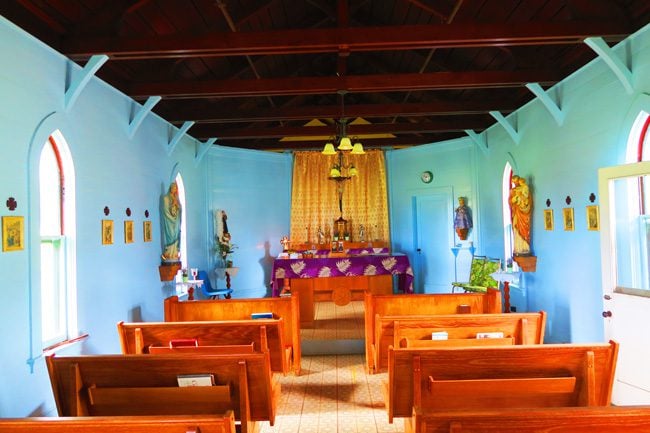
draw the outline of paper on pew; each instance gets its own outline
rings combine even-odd
[[[447,340],[448,338],[448,333],[445,331],[439,331],[435,332],[432,332],[431,337],[432,340]]]
[[[184,387],[207,386],[211,386],[215,385],[215,380],[213,374],[190,374],[186,375],[178,375],[177,379],[179,387]]]
[[[480,333],[477,333],[476,337],[477,339],[490,338],[504,338],[504,336],[503,332],[484,332]]]

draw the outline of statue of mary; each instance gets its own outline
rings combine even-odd
[[[176,182],[172,182],[170,186],[167,194],[163,196],[162,200],[161,209],[162,218],[161,222],[163,231],[163,249],[162,260],[166,262],[175,262],[180,260],[180,233],[182,208],[179,201],[178,188]]]

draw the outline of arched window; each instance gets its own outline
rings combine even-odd
[[[628,138],[626,158],[626,163],[632,163],[650,160],[650,135],[649,131],[650,125],[650,114],[644,111],[642,111],[637,117],[633,125]]]
[[[648,175],[620,179],[614,182],[614,196],[615,203],[612,207],[616,217],[612,219],[616,242],[616,286],[633,290],[640,289],[646,291],[650,290],[650,215],[648,209],[647,200],[650,196]],[[650,114],[642,110],[635,119],[628,136],[625,163],[630,164],[650,160]]]
[[[511,213],[509,199],[513,170],[509,162],[506,162],[503,174],[502,183],[502,209],[504,233],[504,257],[507,267],[513,266],[513,233]]]
[[[187,269],[188,267],[187,250],[187,230],[186,217],[187,213],[185,189],[182,177],[179,172],[175,178],[175,182],[177,183],[179,200],[182,209],[181,216],[181,225],[180,248],[180,255],[182,266],[182,268]]]
[[[75,239],[75,209],[74,168],[67,144],[60,131],[55,131],[48,139],[41,151],[39,165],[40,271],[41,339],[44,347],[51,346],[78,336],[77,323]]]

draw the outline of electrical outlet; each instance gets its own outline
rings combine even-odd
[[[516,312],[517,310],[516,306],[511,306],[510,308],[510,312]]]

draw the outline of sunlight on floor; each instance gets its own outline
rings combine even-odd
[[[364,355],[335,355],[331,356],[303,356],[301,376],[288,375],[281,378],[282,390],[275,424],[272,428],[267,421],[261,424],[261,433],[391,433],[404,431],[403,421],[397,418],[393,424],[389,424],[381,392],[381,381],[386,379],[386,374],[367,375],[364,369]]]
[[[332,302],[317,302],[315,305],[315,319],[313,327],[301,329],[301,339],[306,340],[351,339],[364,339],[364,306],[363,301],[353,301],[344,306],[338,306]]]
[[[364,355],[315,355],[302,357],[302,372],[300,376],[288,375],[281,378],[281,393],[275,425],[271,427],[268,422],[261,423],[261,433],[395,433],[404,431],[403,419],[395,419],[394,424],[389,424],[381,389],[382,380],[386,380],[387,374],[367,375],[364,367],[365,361]],[[349,339],[364,340],[364,308],[363,301],[352,301],[348,305],[338,306],[331,302],[316,302],[314,327],[301,329],[301,340],[342,340]]]

